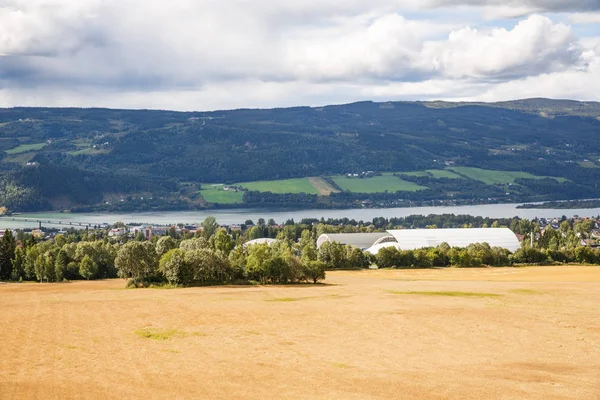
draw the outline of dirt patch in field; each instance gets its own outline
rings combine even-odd
[[[320,195],[324,196],[328,196],[332,193],[337,193],[340,191],[321,178],[317,177],[309,177],[308,180],[311,184],[318,192]]]
[[[125,290],[123,281],[79,282],[64,284],[0,284],[0,399],[272,399],[599,399],[600,391],[600,267],[543,267],[497,269],[328,272],[327,285]]]

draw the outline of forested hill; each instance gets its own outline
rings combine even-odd
[[[202,112],[57,108],[0,108],[0,206],[6,204],[17,210],[57,208],[82,204],[95,204],[104,200],[107,194],[150,193],[176,201],[177,193],[184,195],[186,185],[201,183],[226,183],[341,174],[358,171],[402,172],[444,168],[449,165],[527,172],[539,176],[564,177],[579,188],[575,192],[587,185],[593,185],[600,176],[600,103],[586,103],[562,100],[531,99],[501,103],[395,102],[379,103],[367,102],[311,108],[301,107],[264,110],[242,110]]]

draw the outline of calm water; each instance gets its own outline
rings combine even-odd
[[[195,211],[152,212],[142,213],[94,213],[66,214],[53,212],[35,213],[26,213],[14,217],[23,217],[44,220],[57,220],[98,224],[106,223],[111,224],[120,221],[126,223],[133,222],[154,224],[197,223],[202,221],[209,215],[215,216],[220,224],[240,224],[249,219],[255,222],[260,218],[268,219],[272,218],[278,223],[282,223],[289,219],[299,221],[303,218],[348,218],[358,220],[369,221],[376,217],[402,217],[418,214],[424,215],[435,214],[464,214],[494,218],[508,218],[517,216],[530,219],[537,217],[544,217],[548,218],[565,216],[570,217],[575,215],[584,216],[600,216],[600,208],[563,210],[559,209],[517,209],[517,204],[495,204],[489,205],[442,207],[424,207],[376,209],[336,210],[291,210],[247,209],[225,210]],[[0,217],[0,229],[13,228],[30,228],[38,226],[35,222],[13,221]]]

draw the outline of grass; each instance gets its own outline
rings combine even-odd
[[[426,172],[430,174],[433,178],[438,179],[444,178],[451,179],[464,179],[461,176],[451,171],[447,170],[427,170]]]
[[[506,184],[514,183],[516,179],[539,179],[550,178],[562,183],[567,179],[561,178],[538,176],[526,172],[514,171],[509,171],[487,170],[470,167],[453,167],[448,170],[450,170],[474,180],[477,180],[489,185]]]
[[[595,169],[600,168],[600,167],[593,162],[589,161],[582,161],[580,162],[577,163],[583,168],[590,169]]]
[[[537,290],[523,289],[512,289],[514,290],[510,290],[510,293],[520,294],[535,295],[540,294],[544,294],[544,292],[536,291]]]
[[[252,191],[266,192],[270,192],[278,194],[289,194],[287,193],[296,194],[300,193],[313,194],[319,194],[319,193],[307,178],[295,178],[297,179],[292,179],[268,181],[257,181],[237,184]]]
[[[21,153],[13,155],[8,155],[2,159],[2,162],[10,163],[25,164],[31,160],[36,154],[35,152],[28,152],[26,153]]]
[[[391,291],[392,294],[401,295],[411,295],[434,296],[461,297],[467,297],[490,298],[499,297],[502,295],[491,293],[471,292],[449,291],[395,291]]]
[[[297,301],[311,299],[315,297],[284,297],[282,298],[275,298],[266,300],[266,301],[273,302],[293,302]]]
[[[370,178],[349,178],[346,176],[336,176],[332,177],[333,180],[342,190],[359,193],[380,193],[387,192],[392,193],[400,191],[414,192],[426,189],[426,188],[415,183],[406,181],[399,178],[390,173],[380,175]]]
[[[26,144],[20,145],[12,149],[4,151],[6,152],[6,153],[10,155],[14,155],[28,152],[40,150],[47,145],[45,144],[47,143],[39,143],[35,144]]]
[[[414,171],[410,172],[401,172],[400,174],[409,176],[418,177],[429,177],[430,175],[425,171]]]
[[[227,204],[237,204],[243,202],[243,192],[224,191],[223,186],[217,187],[206,185],[202,185],[202,190],[200,192],[205,201],[210,203]]]
[[[139,330],[134,333],[139,336],[143,338],[155,340],[166,340],[170,339],[174,337],[180,337],[186,335],[182,332],[174,329],[163,330],[158,328],[144,328]]]

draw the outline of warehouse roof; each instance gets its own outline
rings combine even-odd
[[[361,249],[367,249],[378,243],[390,241],[395,241],[394,237],[390,233],[384,232],[377,232],[373,233],[351,233],[329,234],[324,234],[319,237],[317,241],[317,247],[320,248],[324,242],[338,242],[342,244],[357,247]]]
[[[471,244],[478,243],[487,243],[492,247],[502,247],[514,252],[522,246],[515,234],[509,228],[460,228],[458,229],[417,229],[395,230],[388,230],[389,234],[393,235],[400,246],[403,250],[409,250],[430,247],[437,247],[443,243],[447,243],[452,247],[466,247]]]

